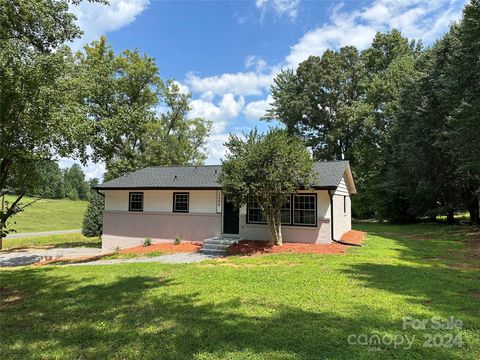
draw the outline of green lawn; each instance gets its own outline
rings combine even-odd
[[[101,247],[101,239],[93,237],[91,238],[86,237],[81,234],[61,234],[59,235],[53,235],[17,238],[8,238],[3,240],[3,245],[2,250],[9,250],[17,248],[34,247],[55,247],[59,248],[74,247]]]
[[[433,225],[395,226],[367,224],[358,227],[370,232],[364,247],[351,249],[347,255],[305,255],[283,254],[249,257],[232,257],[222,261],[175,265],[152,263],[101,266],[43,267],[27,267],[0,271],[0,282],[2,289],[0,352],[2,359],[16,358],[81,359],[282,359],[474,359],[480,358],[480,264],[478,256],[480,237],[471,227]],[[436,316],[444,318],[454,317],[463,321],[463,328],[451,330],[402,330],[402,319],[408,316],[422,320]],[[349,344],[348,340],[351,334],[356,336],[378,334],[387,340],[393,336],[416,336],[410,349],[388,345],[375,349],[367,345]],[[427,334],[435,335],[437,344],[447,341],[449,336],[461,336],[464,345],[458,348],[423,347]]]
[[[12,217],[7,227],[16,229],[18,233],[60,230],[80,229],[82,226],[83,218],[88,205],[87,201],[73,201],[66,199],[55,200],[49,199],[38,200],[22,212]],[[27,197],[21,200],[23,204],[33,200]],[[7,201],[13,202],[14,196],[6,196]]]

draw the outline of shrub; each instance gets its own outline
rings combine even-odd
[[[149,237],[148,237],[144,239],[143,242],[143,246],[146,247],[151,246],[152,244],[152,239]]]
[[[89,205],[85,214],[83,222],[82,233],[84,236],[91,237],[99,236],[102,234],[103,222],[104,198],[97,193],[92,193]]]
[[[180,237],[176,237],[174,241],[174,245],[178,245],[181,244],[182,240]]]

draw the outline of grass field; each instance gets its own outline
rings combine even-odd
[[[369,235],[363,248],[353,248],[345,255],[310,255],[284,254],[249,257],[236,257],[194,264],[173,265],[153,263],[100,266],[44,267],[27,267],[0,271],[0,282],[2,289],[0,352],[2,359],[23,359],[38,358],[61,359],[111,358],[120,359],[360,359],[480,359],[480,289],[479,232],[471,227],[432,225],[399,226],[364,224],[356,228],[368,231]],[[461,329],[443,330],[402,328],[402,320],[408,316],[421,320],[435,317],[460,319],[464,323]],[[387,339],[407,336],[414,341],[412,346],[381,343],[378,348],[348,340],[352,334],[357,337],[378,335]],[[447,348],[449,336],[463,342]],[[435,336],[436,346],[427,347],[429,334]]]
[[[82,226],[83,218],[88,205],[87,201],[73,201],[66,199],[43,199],[37,201],[22,212],[12,217],[8,225],[9,228],[14,228],[18,233],[60,230],[80,229]],[[27,197],[21,200],[23,204],[34,200]],[[14,198],[7,195],[6,200],[13,203]]]
[[[3,240],[3,250],[8,250],[21,248],[48,247],[58,248],[77,247],[101,247],[101,239],[93,237],[91,238],[86,237],[81,234],[63,234],[59,235],[53,235],[29,237],[13,238],[8,238]]]

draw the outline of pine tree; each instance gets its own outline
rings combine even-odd
[[[84,218],[83,223],[82,233],[84,236],[91,237],[99,236],[102,234],[103,224],[103,220],[104,200],[103,196],[99,195],[98,193],[92,192],[92,196]]]

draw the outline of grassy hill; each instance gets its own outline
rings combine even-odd
[[[76,229],[81,228],[84,215],[88,205],[87,201],[74,201],[66,199],[43,199],[37,201],[22,212],[12,217],[7,227],[16,229],[18,233]],[[25,197],[22,201],[23,204],[34,200],[32,198]],[[12,202],[15,198],[12,196],[6,196],[6,201]]]

